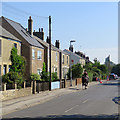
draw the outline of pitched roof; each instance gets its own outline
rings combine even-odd
[[[38,41],[29,34],[21,24],[13,21],[7,18],[3,17],[1,18],[3,18],[17,31],[28,43],[32,46],[43,48],[44,48]]]
[[[44,46],[49,48],[49,44],[43,40],[42,40],[36,36],[34,34],[33,37],[37,40]],[[51,45],[51,50],[58,51],[58,52],[62,52],[64,54],[70,55],[69,54],[60,49],[59,49],[52,44]]]
[[[71,54],[77,57],[81,58],[83,57],[81,57],[75,53],[74,53],[67,49],[62,50],[70,55]]]
[[[12,40],[20,41],[21,43],[21,41],[9,32],[0,25],[0,31],[1,29],[0,34],[0,36],[7,38],[14,39]]]

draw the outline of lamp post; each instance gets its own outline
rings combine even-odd
[[[71,54],[72,50],[69,51],[71,51],[70,54],[70,82],[71,82],[70,86],[72,86],[72,63]],[[71,46],[72,41],[73,42],[77,42],[75,40],[71,40],[70,43],[70,48]]]

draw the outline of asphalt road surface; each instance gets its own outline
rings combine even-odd
[[[4,118],[2,119],[15,120],[59,120],[67,119],[72,120],[105,120],[118,120],[119,104],[119,84],[119,80],[112,80],[101,84],[95,85],[90,87],[86,90],[79,91],[72,93],[60,96],[44,103],[25,109],[8,114],[2,117]]]

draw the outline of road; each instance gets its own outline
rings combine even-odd
[[[63,118],[65,119],[78,120],[76,119],[83,120],[99,120],[105,118],[103,119],[110,120],[114,120],[118,119],[118,114],[119,104],[118,100],[119,94],[118,95],[119,87],[120,84],[118,84],[119,80],[113,80],[100,84],[92,86],[91,86],[86,90],[79,91],[72,93],[60,96],[53,99],[42,104],[41,104],[25,109],[11,113],[4,116],[3,117],[4,119],[15,120],[34,120],[38,119],[42,120],[62,120]]]

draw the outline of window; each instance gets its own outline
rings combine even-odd
[[[11,66],[10,64],[9,67],[9,71],[10,73]]]
[[[56,62],[57,60],[57,51],[56,53]]]
[[[63,59],[62,63],[64,64],[64,56],[63,54]]]
[[[42,70],[41,69],[37,69],[38,76],[39,75],[41,75]]]
[[[63,69],[63,78],[64,76],[64,67]]]
[[[32,59],[35,59],[35,51],[36,50],[32,49]]]
[[[67,65],[68,63],[68,55],[67,57]]]
[[[14,42],[14,47],[17,48],[17,44],[15,43]]]
[[[3,68],[3,74],[5,75],[7,72],[7,65],[4,65]]]
[[[42,52],[41,51],[37,51],[37,59],[42,60]]]
[[[1,56],[1,39],[0,41],[0,58]]]
[[[57,66],[55,69],[55,72],[57,72]]]

